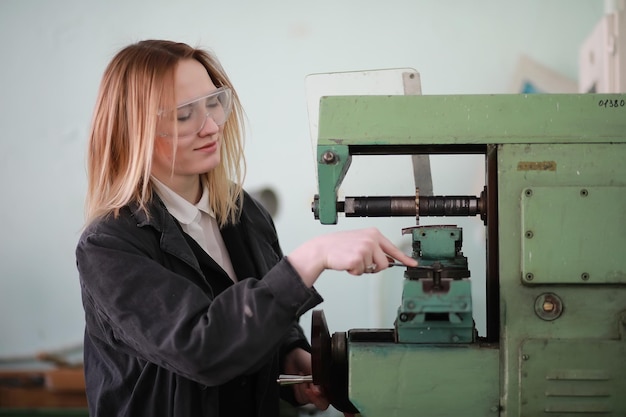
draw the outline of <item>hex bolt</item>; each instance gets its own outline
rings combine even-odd
[[[546,321],[550,321],[555,320],[561,316],[563,309],[563,302],[557,294],[551,293],[543,293],[535,299],[534,311],[539,318]]]
[[[323,154],[322,159],[325,164],[330,164],[335,162],[337,158],[335,153],[330,151],[327,151]]]

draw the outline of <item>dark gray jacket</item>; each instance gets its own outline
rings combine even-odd
[[[280,355],[297,346],[309,348],[298,322],[300,315],[323,301],[314,289],[307,288],[281,251],[273,223],[268,213],[245,193],[240,224],[231,227],[245,240],[258,277],[238,277],[240,282],[229,286],[216,297],[212,280],[225,273],[216,265],[215,275],[204,273],[182,230],[155,194],[148,217],[136,207],[125,207],[118,218],[109,217],[89,225],[80,238],[76,252],[86,323],[84,353],[87,393],[91,417],[140,416],[160,417],[219,416],[218,387],[238,376],[254,374],[256,383],[255,399],[259,417],[275,417],[278,413],[278,388],[275,381],[279,370]],[[237,265],[241,256],[229,249],[233,266]]]

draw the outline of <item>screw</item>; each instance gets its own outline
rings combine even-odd
[[[532,189],[527,189],[525,190],[525,194],[527,197],[531,197],[533,193]]]
[[[529,360],[529,355],[525,354],[523,356],[522,354],[522,359],[526,361],[527,360]]]
[[[580,194],[583,197],[587,197],[588,195],[588,190],[586,189],[581,189]]]
[[[534,236],[533,232],[529,230],[530,231],[526,231],[525,236],[525,237],[529,239],[533,237]]]
[[[527,281],[532,281],[534,279],[534,275],[531,273],[527,273],[525,277]]]
[[[589,274],[587,273],[582,273],[581,275],[581,279],[584,281],[588,281],[589,279]]]

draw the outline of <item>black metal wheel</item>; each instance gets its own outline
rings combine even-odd
[[[359,412],[349,399],[348,394],[348,368],[347,345],[347,336],[345,332],[335,332],[331,338],[323,311],[315,309],[312,313],[312,322],[311,335],[313,383],[319,386],[333,407],[342,412],[355,414]]]

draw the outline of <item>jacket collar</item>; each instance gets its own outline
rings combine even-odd
[[[280,250],[272,219],[269,215],[248,193],[244,192],[242,204],[243,204],[240,221],[236,225],[231,225],[249,245],[253,262],[260,277],[266,274],[283,255]],[[153,193],[152,199],[147,205],[149,216],[135,203],[130,205],[131,212],[137,221],[137,227],[151,226],[161,233],[160,245],[162,250],[179,258],[191,266],[202,275],[202,271],[197,259],[185,239],[181,228],[167,210],[164,204],[157,194]]]
[[[202,274],[200,266],[197,259],[185,239],[182,231],[176,221],[167,210],[164,204],[157,194],[153,193],[151,201],[147,205],[147,213],[136,203],[131,203],[130,208],[133,216],[137,221],[137,227],[152,227],[161,233],[160,247],[164,251],[181,259]]]

